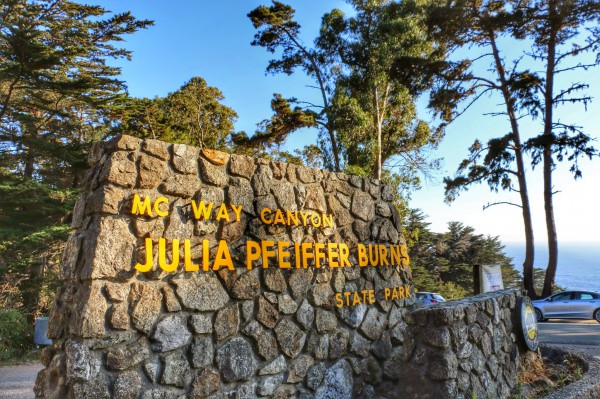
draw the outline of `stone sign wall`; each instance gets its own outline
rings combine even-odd
[[[409,261],[390,187],[373,180],[264,160],[213,152],[187,146],[123,136],[93,148],[82,195],[75,206],[71,234],[61,265],[62,282],[50,318],[48,335],[55,343],[44,351],[35,390],[38,398],[140,398],[144,399],[290,397],[338,398],[371,397],[378,386],[397,383],[405,364],[400,361],[406,331],[405,306],[413,301]]]
[[[427,399],[448,398],[461,399],[474,398],[509,398],[517,386],[518,368],[526,348],[524,344],[519,342],[520,327],[516,315],[516,306],[520,293],[516,290],[503,290],[444,303],[440,305],[408,312],[404,316],[404,321],[408,324],[400,357],[403,364],[399,372],[400,378],[393,387],[380,387],[381,392],[386,392],[389,398],[400,397],[411,397]],[[529,352],[533,356],[540,356],[534,352]]]

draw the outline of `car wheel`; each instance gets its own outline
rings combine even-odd
[[[535,311],[537,322],[544,322],[548,319],[543,318],[543,314],[542,313],[539,309],[535,308]]]
[[[599,324],[600,322],[600,309],[597,309],[594,313],[594,318]]]

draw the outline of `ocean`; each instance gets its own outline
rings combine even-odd
[[[600,292],[600,243],[559,243],[559,251],[557,271],[555,279],[556,283],[568,289],[579,290],[597,291]],[[513,264],[518,271],[522,272],[522,266],[524,258],[525,248],[524,243],[509,243],[505,245],[505,254],[513,259]],[[547,249],[544,245],[536,245],[535,252],[534,266],[544,269],[546,268],[548,258]]]

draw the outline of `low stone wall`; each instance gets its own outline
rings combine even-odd
[[[61,265],[63,283],[57,293],[47,334],[55,341],[41,356],[45,369],[39,373],[35,389],[37,398],[58,399],[140,398],[145,399],[291,397],[342,398],[371,397],[375,387],[384,381],[396,381],[401,364],[397,362],[403,339],[405,306],[414,302],[408,260],[391,188],[374,180],[241,156],[207,152],[193,147],[124,136],[93,148],[82,195],[75,207],[71,234]],[[300,222],[290,221],[286,211],[299,212]],[[143,198],[152,198],[146,207]]]
[[[515,322],[515,309],[519,292],[515,290],[504,290],[440,304],[406,313],[403,318],[407,325],[401,355],[402,365],[399,369],[399,383],[395,386],[381,386],[378,393],[386,398],[409,397],[426,399],[447,398],[508,398],[516,385],[521,350],[516,335],[518,327]]]

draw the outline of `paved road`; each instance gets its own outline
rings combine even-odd
[[[4,367],[0,367],[0,399],[30,399],[34,398],[33,387],[38,371],[42,369],[42,364],[29,364],[27,365]]]
[[[600,359],[600,324],[595,321],[587,320],[549,320],[551,321],[539,323],[539,336],[540,342],[562,347],[577,349],[585,352]]]

